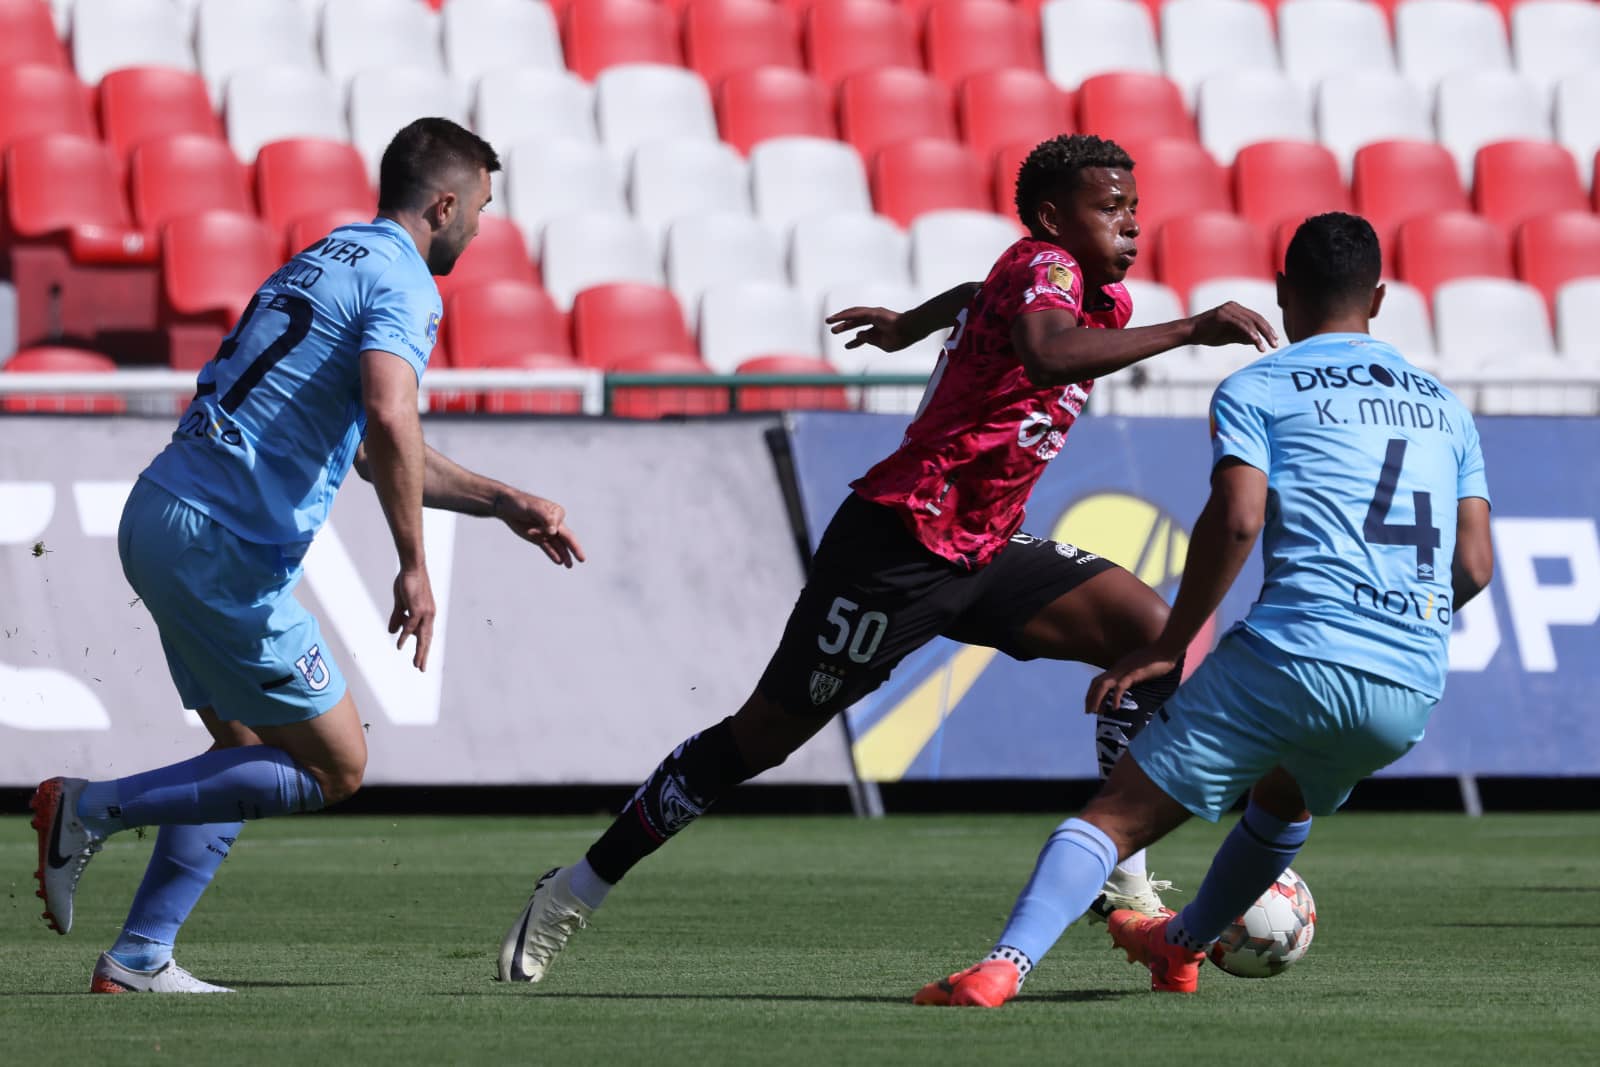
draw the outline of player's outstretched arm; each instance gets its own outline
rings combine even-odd
[[[1258,313],[1231,301],[1190,318],[1152,326],[1115,330],[1079,326],[1076,313],[1065,309],[1043,310],[1017,316],[1012,327],[1013,345],[1031,381],[1040,386],[1062,385],[1108,375],[1161,352],[1192,344],[1205,345],[1252,344],[1265,353],[1278,342],[1272,326]]]
[[[961,310],[969,303],[980,287],[976,281],[958,285],[905,312],[897,312],[879,307],[851,307],[828,316],[825,320],[835,335],[857,329],[862,331],[846,343],[846,348],[854,348],[869,344],[889,352],[901,350],[939,330],[953,326]]]
[[[1489,501],[1480,497],[1466,497],[1458,501],[1456,541],[1452,564],[1453,610],[1457,611],[1485,588],[1493,577],[1494,562]]]

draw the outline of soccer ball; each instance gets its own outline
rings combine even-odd
[[[1223,932],[1208,954],[1211,961],[1229,974],[1249,978],[1265,978],[1279,974],[1304,956],[1313,939],[1316,921],[1315,904],[1306,883],[1291,869],[1286,869],[1266,892]]]

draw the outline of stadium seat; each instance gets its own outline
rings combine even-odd
[[[842,214],[812,216],[799,221],[794,225],[789,248],[789,266],[793,284],[810,298],[814,309],[818,309],[821,297],[829,287],[857,282],[884,282],[910,289],[908,240],[903,230],[879,215]]]
[[[589,287],[578,294],[572,306],[571,319],[574,347],[582,364],[604,370],[656,356],[665,355],[698,360],[698,353],[676,298],[666,288],[636,283],[619,283]]]
[[[1561,211],[1587,211],[1588,199],[1573,158],[1562,145],[1548,142],[1504,141],[1486,145],[1477,151],[1472,200],[1477,212],[1509,228],[1532,216]]]
[[[1600,370],[1600,278],[1586,278],[1567,283],[1557,292],[1556,313],[1558,346],[1562,356]]]
[[[1330,211],[1350,211],[1352,198],[1341,177],[1337,161],[1331,152],[1319,144],[1282,141],[1268,141],[1248,145],[1239,152],[1233,168],[1235,198],[1239,213],[1264,230],[1271,231],[1284,222],[1298,223],[1308,217]]]
[[[114,374],[119,367],[111,358],[98,352],[58,346],[42,346],[20,350],[0,367],[0,371],[7,374],[28,373]],[[75,394],[10,394],[0,397],[0,410],[7,413],[38,412],[73,414],[120,414],[126,411],[126,403],[120,396],[113,394]]]
[[[520,141],[510,147],[506,168],[505,189],[509,216],[518,224],[537,257],[544,228],[551,218],[582,211],[621,215],[627,212],[624,197],[624,172],[617,161],[597,145],[586,141],[554,140]]]
[[[1238,75],[1249,72],[1279,73],[1279,65],[1270,12],[1261,4],[1249,0],[1169,0],[1161,7],[1161,41],[1165,73],[1191,101],[1204,81],[1216,74]]]
[[[1583,210],[1540,214],[1526,220],[1517,229],[1514,245],[1514,257],[1519,277],[1539,290],[1553,308],[1559,291],[1569,282],[1586,277],[1600,278],[1600,217]]]
[[[1251,143],[1268,140],[1315,141],[1309,100],[1300,87],[1280,74],[1263,70],[1249,70],[1236,73],[1219,73],[1210,77],[1199,88],[1196,112],[1201,141],[1219,162],[1230,166],[1239,149]]]
[[[425,7],[412,0],[339,0],[323,4],[321,14],[321,46],[324,70],[338,83],[345,84],[358,73],[371,69],[387,67],[414,67],[442,73],[444,68],[439,47],[437,22]]]
[[[525,140],[558,139],[598,140],[594,115],[594,95],[592,86],[569,72],[532,67],[508,67],[487,72],[477,82],[473,112],[475,132],[496,147],[502,154],[514,143]]]
[[[1253,276],[1213,276],[1197,282],[1188,295],[1188,310],[1191,315],[1198,314],[1229,301],[1234,301],[1262,315],[1275,330],[1280,347],[1286,343],[1280,309],[1277,305],[1275,283]],[[1190,376],[1197,376],[1209,386],[1219,382],[1230,373],[1267,355],[1252,345],[1237,344],[1222,346],[1194,346],[1189,353],[1195,362],[1186,369]]]
[[[319,209],[297,215],[291,219],[283,229],[286,254],[291,256],[307,248],[342,226],[371,222],[375,212],[346,207],[332,207]],[[461,258],[464,262],[472,252],[470,246],[467,254]]]
[[[630,202],[634,216],[659,232],[679,218],[688,215],[718,211],[749,214],[751,210],[748,165],[730,146],[719,142],[690,139],[654,140],[641,145],[634,154],[629,184]]]
[[[953,142],[930,139],[915,139],[896,142],[877,153],[872,165],[872,184],[874,204],[878,212],[905,227],[926,212],[957,209],[987,212],[993,211],[988,170],[967,147]]]
[[[75,258],[85,261],[139,263],[151,260],[154,249],[135,226],[120,187],[118,169],[108,149],[96,140],[70,134],[46,134],[14,140],[5,152],[6,229],[11,238],[31,239],[65,235]]]
[[[348,110],[352,142],[361,154],[369,174],[377,176],[382,155],[395,134],[422,115],[442,117],[461,124],[467,123],[467,101],[455,82],[441,71],[418,67],[386,66],[360,71],[349,80]]]
[[[1566,77],[1556,86],[1554,114],[1556,139],[1573,154],[1585,184],[1593,185],[1596,172],[1594,161],[1600,150],[1600,70],[1592,70]],[[1600,197],[1596,197],[1597,210],[1600,210]]]
[[[478,394],[475,406],[463,397],[446,397],[446,406],[439,407],[441,396],[432,393],[433,410],[476,410],[491,414],[573,415],[583,414],[583,394],[579,389],[500,389]],[[513,353],[498,357],[480,369],[551,370],[575,371],[580,366],[570,358],[534,353]],[[435,349],[433,360],[437,361],[441,345]]]
[[[1350,172],[1356,152],[1363,146],[1383,141],[1432,141],[1435,135],[1427,96],[1408,80],[1398,75],[1375,72],[1358,72],[1350,75],[1331,75],[1323,79],[1316,94],[1316,116],[1319,138],[1335,155],[1346,173]]]
[[[924,30],[924,40],[930,72],[953,89],[973,75],[998,70],[1042,70],[1039,35],[1022,10],[1005,0],[936,0],[928,9]]]
[[[13,66],[0,66],[0,148],[24,138],[42,134],[63,133],[92,138],[98,137],[93,115],[90,93],[70,70],[37,64],[22,64]]]
[[[1326,77],[1347,75],[1360,71],[1395,74],[1396,62],[1388,25],[1382,11],[1375,5],[1338,0],[1295,0],[1278,8],[1278,36],[1284,72],[1306,90],[1311,92]]]
[[[960,128],[963,138],[986,166],[1001,149],[1013,144],[1026,144],[1030,147],[1057,135],[1074,132],[1073,109],[1069,95],[1040,73],[1028,70],[1002,69],[975,75],[962,82],[957,97]]]
[[[1399,227],[1395,253],[1395,259],[1400,277],[1430,297],[1441,283],[1459,278],[1476,276],[1509,279],[1513,276],[1509,239],[1499,227],[1478,216],[1462,212],[1441,212],[1421,215],[1411,218]],[[1442,333],[1439,337],[1441,351],[1446,348]]]
[[[193,134],[176,134],[145,141],[131,153],[129,168],[129,193],[135,221],[153,235],[165,222],[180,215],[204,211],[221,211],[249,215],[255,214],[247,172],[224,141]]]
[[[213,211],[178,216],[167,223],[161,234],[163,310],[169,341],[169,360],[174,369],[195,369],[213,357],[226,331],[236,323],[262,281],[283,263],[281,235],[253,216],[233,212]]]
[[[914,306],[922,300],[911,285],[885,280],[864,279],[834,285],[824,292],[818,324],[820,342],[828,362],[843,374],[852,375],[864,373],[931,373],[941,352],[949,330],[940,330],[898,352],[886,353],[872,346],[845,347],[855,332],[834,333],[821,317],[855,306],[881,307],[901,312]],[[896,405],[912,411],[923,389],[918,388],[902,399],[910,402]],[[870,394],[866,406],[876,407]]]
[[[921,69],[922,61],[915,25],[907,12],[898,6],[877,0],[814,0],[805,15],[804,24],[806,51],[810,68],[817,79],[826,86],[836,86],[841,80],[858,71],[901,67]]]
[[[1508,71],[1453,74],[1440,81],[1437,92],[1436,116],[1438,139],[1455,156],[1464,183],[1470,181],[1478,149],[1493,142],[1511,140],[1551,140],[1553,134],[1548,107],[1537,86]],[[1412,0],[1419,3],[1434,0]]]
[[[817,81],[804,72],[774,67],[760,67],[727,76],[716,91],[716,104],[721,138],[747,155],[760,141],[780,137],[835,138],[837,131],[830,96]]]
[[[1386,255],[1391,252],[1398,227],[1410,218],[1429,213],[1470,211],[1469,202],[1452,157],[1443,147],[1430,142],[1408,141],[1385,141],[1367,145],[1356,153],[1353,167],[1352,192],[1356,211],[1371,222],[1385,248]]]
[[[597,126],[603,145],[623,159],[644,141],[673,137],[717,141],[716,124],[708,90],[703,80],[693,73],[679,68],[647,64],[629,64],[610,67],[595,80]]]
[[[1012,218],[984,212],[954,210],[931,212],[919,216],[909,228],[912,274],[916,289],[923,297],[932,296],[964,282],[981,281],[986,278],[996,259],[1023,235],[1022,227]]]
[[[1394,345],[1409,362],[1430,370],[1437,365],[1438,359],[1428,302],[1417,288],[1401,281],[1385,279],[1385,299],[1377,317],[1372,320],[1370,332],[1377,339]]]
[[[698,321],[701,297],[710,288],[736,282],[781,284],[787,281],[781,245],[771,232],[750,216],[728,213],[711,213],[681,218],[668,229],[665,241],[666,279],[691,323]]]
[[[1198,283],[1217,278],[1245,278],[1270,279],[1274,274],[1268,240],[1259,228],[1239,216],[1218,212],[1204,212],[1171,219],[1160,228],[1153,243],[1159,280],[1185,297]]]
[[[646,0],[573,0],[562,19],[562,38],[567,66],[585,80],[592,81],[605,69],[618,64],[653,64],[676,65],[681,62],[677,17],[669,7]]]
[[[659,285],[664,281],[658,249],[648,229],[626,215],[587,211],[562,216],[547,223],[543,233],[542,274],[545,287],[560,308],[570,307],[579,291],[596,285],[625,281]]]
[[[739,411],[834,410],[847,410],[851,407],[845,388],[830,386],[751,386],[738,388],[735,409]],[[740,364],[735,370],[736,374],[762,375],[771,374],[837,374],[835,368],[823,358],[779,355],[755,358]]]
[[[1175,83],[1158,73],[1106,73],[1086,79],[1078,89],[1079,129],[1122,143],[1145,143],[1160,138],[1198,140],[1195,124]]]
[[[690,67],[713,86],[729,75],[762,67],[803,68],[798,19],[794,12],[767,0],[692,0],[684,9],[683,23],[685,59]]]
[[[1517,4],[1511,15],[1511,46],[1517,72],[1542,87],[1548,95],[1559,81],[1568,76],[1594,70],[1600,53],[1600,6],[1586,0],[1531,0]]]
[[[729,411],[729,390],[720,387],[642,386],[617,388],[612,391],[611,415],[628,418],[651,419],[667,416],[694,416],[720,414]],[[614,374],[678,375],[704,375],[712,372],[697,356],[663,354],[620,363],[609,369]]]
[[[1161,283],[1149,280],[1129,277],[1124,283],[1132,300],[1132,314],[1127,325],[1133,327],[1163,324],[1186,317],[1183,301],[1175,290]]]
[[[868,160],[887,145],[914,138],[935,138],[953,141],[957,137],[950,89],[919,70],[890,68],[883,70],[865,70],[844,79],[839,88],[840,133]]]
[[[518,367],[520,358],[531,356],[553,357],[574,363],[565,318],[542,288],[525,282],[502,280],[484,282],[455,290],[447,301],[443,323],[453,367]]]
[[[199,0],[195,13],[195,48],[200,72],[207,83],[212,100],[219,103],[224,99],[227,82],[238,71],[255,66],[270,65],[316,71],[321,65],[315,41],[315,27],[310,14],[300,6],[276,0]]]
[[[1499,14],[1491,6],[1471,0],[1408,0],[1398,6],[1394,16],[1396,51],[1400,71],[1426,93],[1447,76],[1461,72],[1482,73],[1509,70],[1511,63],[1506,28]]]
[[[1471,369],[1510,364],[1529,358],[1555,355],[1555,344],[1542,296],[1530,286],[1509,279],[1473,277],[1440,283],[1433,297],[1435,327],[1442,368],[1448,376],[1450,368]]]
[[[135,66],[161,66],[193,71],[195,65],[182,12],[169,0],[74,0],[71,42],[73,65],[79,77],[88,85],[96,85],[111,70]]]
[[[697,323],[701,357],[715,373],[733,373],[741,363],[757,357],[771,355],[814,356],[820,353],[816,311],[802,294],[780,282],[753,280],[730,280],[705,290]]]
[[[1050,0],[1040,10],[1045,71],[1061,87],[1074,90],[1089,77],[1110,73],[1138,73],[1159,74],[1163,71],[1149,10],[1135,0]]]
[[[997,213],[1011,215],[1015,213],[1015,188],[1020,169],[1036,145],[1024,143],[1015,143],[1005,147],[997,153],[992,171],[992,195]]]
[[[558,29],[550,7],[541,3],[530,3],[525,0],[453,0],[441,9],[440,34],[445,68],[458,81],[473,82],[492,71],[518,67],[560,71],[565,69]]]
[[[807,215],[852,212],[867,214],[872,210],[867,178],[859,154],[846,144],[809,137],[783,137],[763,141],[749,153],[753,200],[757,215],[770,226],[786,228]]]
[[[442,297],[447,301],[453,293],[483,284],[499,282],[513,282],[523,285],[536,285],[537,276],[528,254],[526,242],[519,227],[507,217],[486,214],[481,216],[479,232],[469,244],[448,275],[436,276],[435,280]]]
[[[274,141],[297,138],[318,138],[340,141],[349,139],[339,92],[322,75],[288,66],[252,67],[235,73],[229,80],[225,92],[224,116],[229,140],[238,156],[247,163],[254,161],[261,146]]]
[[[262,147],[256,158],[255,185],[261,215],[272,227],[282,227],[298,216],[311,212],[337,208],[351,210],[370,218],[376,213],[376,196],[359,153],[348,142],[303,138],[274,141]]]
[[[1218,164],[1205,148],[1192,141],[1163,139],[1145,144],[1125,144],[1133,159],[1140,200],[1138,218],[1147,243],[1167,220],[1201,212],[1232,212],[1234,207],[1228,170]]]
[[[221,141],[223,134],[221,124],[211,105],[204,81],[197,74],[165,68],[122,68],[107,74],[99,86],[99,110],[106,141],[121,160],[136,146],[147,139],[176,134],[198,135]]]
[[[0,67],[28,64],[38,64],[60,68],[69,67],[67,53],[58,36],[48,5],[41,0],[0,0]]]

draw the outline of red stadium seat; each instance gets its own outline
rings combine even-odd
[[[1005,146],[996,153],[992,178],[992,192],[998,211],[1010,217],[1014,211],[1016,182],[1020,167],[1035,147],[1035,143],[1024,141]]]
[[[799,24],[796,14],[768,0],[692,0],[684,10],[684,50],[687,64],[714,87],[727,75],[763,66],[801,69],[803,65],[799,37]]]
[[[848,410],[850,405],[845,388],[822,386],[762,386],[739,388],[736,395],[736,411],[826,410]],[[795,356],[770,356],[747,360],[736,368],[735,374],[818,374],[837,375],[837,370],[825,359]]]
[[[345,225],[370,222],[374,213],[348,208],[333,208],[314,211],[298,216],[285,227],[284,232],[286,253],[291,256],[307,248],[327,235],[333,230]]]
[[[70,373],[75,374],[114,373],[117,369],[116,362],[101,353],[68,347],[45,346],[26,349],[16,353],[0,370],[4,373]],[[8,413],[33,412],[84,414],[118,414],[126,411],[126,404],[120,396],[83,394],[9,394],[0,399],[0,410]]]
[[[919,68],[923,65],[915,25],[907,11],[882,0],[817,0],[807,11],[804,24],[807,56],[813,74],[826,86],[834,86],[847,76],[860,71],[900,67]]]
[[[872,168],[872,188],[875,209],[902,226],[909,226],[916,217],[930,211],[950,209],[993,210],[986,168],[968,148],[957,143],[931,139],[916,139],[894,143],[874,156]]]
[[[198,74],[161,67],[135,67],[112,71],[100,82],[99,93],[100,116],[106,140],[120,160],[125,159],[130,151],[144,141],[157,137],[185,133],[221,140],[224,136],[222,125],[211,104],[205,83]]]
[[[841,133],[868,161],[879,150],[893,143],[914,138],[931,138],[955,141],[956,135],[951,93],[944,85],[920,71],[909,69],[864,70],[845,79],[840,87],[839,106]]]
[[[247,172],[226,141],[193,134],[176,134],[142,142],[130,156],[130,197],[135,218],[148,232],[154,233],[163,223],[178,215],[215,210],[244,214],[254,214]]]
[[[623,417],[647,419],[671,415],[701,415],[726,413],[729,407],[728,389],[718,387],[641,387],[617,387],[612,394],[611,414]],[[635,357],[610,368],[614,373],[675,375],[684,374],[709,374],[711,369],[696,356],[672,354]]]
[[[478,398],[479,410],[494,414],[552,414],[573,415],[582,413],[583,394],[578,390],[527,389],[519,390],[500,389],[483,393]],[[579,366],[573,359],[549,355],[521,354],[507,357],[491,365],[498,368],[525,370],[576,370]]]
[[[1241,217],[1219,212],[1204,212],[1170,220],[1161,227],[1155,243],[1156,259],[1161,281],[1186,299],[1189,289],[1200,282],[1216,278],[1250,278],[1269,279],[1273,277],[1271,254],[1266,237],[1258,227]]]
[[[1445,147],[1432,142],[1386,141],[1367,145],[1357,151],[1353,165],[1352,190],[1356,211],[1370,221],[1385,245],[1393,242],[1397,228],[1408,219],[1422,214],[1471,210],[1454,158]]]
[[[716,106],[720,137],[746,155],[761,140],[782,136],[837,137],[837,131],[829,94],[817,81],[804,72],[774,67],[760,67],[733,74],[723,80],[716,93]]]
[[[958,95],[960,126],[964,139],[984,161],[993,160],[998,152],[1009,145],[1026,143],[1031,147],[1056,135],[1075,132],[1070,96],[1043,75],[1033,71],[1009,69],[990,71],[967,78],[961,85]]]
[[[1510,229],[1529,217],[1560,211],[1587,211],[1587,197],[1575,162],[1570,152],[1560,144],[1534,141],[1503,141],[1485,145],[1476,154],[1472,202],[1477,212]]]
[[[1205,148],[1196,142],[1172,139],[1160,139],[1149,143],[1126,143],[1122,145],[1133,159],[1140,202],[1138,212],[1141,227],[1148,234],[1155,234],[1168,219],[1203,212],[1233,212],[1228,171],[1215,160]]]
[[[13,237],[34,239],[63,233],[75,258],[83,262],[148,262],[155,257],[151,243],[136,229],[118,183],[116,167],[106,147],[96,140],[67,134],[54,134],[26,138],[12,143],[7,151],[5,169],[8,231]]]
[[[444,326],[453,365],[460,368],[511,366],[522,356],[552,356],[571,362],[572,354],[565,317],[543,289],[525,282],[501,280],[464,287],[452,293],[445,307]]]
[[[1351,198],[1341,176],[1337,160],[1328,149],[1318,144],[1284,141],[1269,141],[1249,145],[1240,150],[1233,167],[1235,198],[1240,214],[1265,230],[1271,230],[1284,221],[1297,223],[1308,217],[1330,211],[1350,211]]]
[[[215,211],[179,216],[167,223],[162,232],[162,271],[164,315],[168,329],[170,364],[179,369],[193,369],[212,357],[226,330],[235,324],[261,283],[283,263],[281,235],[257,218],[245,214]]]
[[[1128,142],[1146,143],[1159,139],[1197,140],[1196,124],[1176,84],[1160,74],[1121,72],[1096,75],[1083,80],[1077,92],[1079,130],[1116,141],[1126,147]]]
[[[448,301],[452,293],[491,282],[505,281],[536,285],[538,278],[529,254],[524,236],[519,226],[509,218],[485,213],[481,216],[478,233],[457,262],[449,275],[436,277],[436,282],[443,298]]]
[[[1006,0],[937,0],[927,11],[924,35],[929,71],[953,88],[970,76],[988,71],[1011,69],[1042,70],[1039,32],[1025,14]]]
[[[376,213],[376,196],[359,152],[347,142],[302,138],[271,142],[261,148],[256,161],[255,180],[261,215],[270,225],[281,227],[298,217],[312,212],[342,209],[364,214],[370,220]]]
[[[0,0],[0,67],[22,64],[39,64],[63,68],[70,66],[66,51],[57,34],[50,7],[46,0]]]
[[[663,354],[698,359],[697,349],[690,336],[677,300],[670,290],[650,285],[623,283],[592,287],[577,293],[572,310],[572,327],[574,347],[582,364],[602,369]]]
[[[1517,230],[1514,251],[1518,276],[1541,291],[1553,307],[1557,291],[1567,282],[1586,277],[1600,277],[1600,218],[1586,211],[1567,211],[1536,216],[1523,222]]]
[[[98,137],[93,115],[91,91],[68,69],[34,64],[0,67],[0,148],[21,138],[43,134],[61,133],[93,138]]]
[[[618,64],[649,63],[681,65],[677,17],[670,8],[644,0],[573,0],[562,18],[562,39],[567,66],[585,80],[592,80],[604,69]]]
[[[1416,287],[1430,297],[1437,284],[1462,277],[1477,276],[1513,278],[1509,239],[1501,228],[1480,216],[1464,212],[1442,212],[1415,216],[1400,225],[1396,245],[1396,262],[1400,278]]]

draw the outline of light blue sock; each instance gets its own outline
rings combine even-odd
[[[1101,830],[1080,818],[1070,818],[1059,825],[1042,849],[1031,877],[1018,899],[1004,930],[996,944],[995,953],[1016,962],[1024,976],[1096,899],[1118,859],[1117,847]],[[1024,955],[1026,964],[1004,953],[1006,947]]]
[[[169,825],[161,827],[147,871],[135,897],[122,932],[109,954],[124,966],[143,971],[155,970],[171,959],[176,935],[214,876],[243,827],[242,821],[224,824],[188,825]]]
[[[79,797],[78,814],[90,832],[104,837],[119,830],[148,825],[194,825],[271,817],[285,814],[318,810],[324,805],[321,791],[315,780],[284,751],[267,745],[212,750],[188,761],[112,781],[90,783]]]
[[[1252,801],[1217,853],[1195,897],[1168,926],[1168,942],[1201,951],[1217,939],[1232,921],[1246,910],[1288,868],[1309,835],[1312,819],[1289,823],[1271,815]]]

